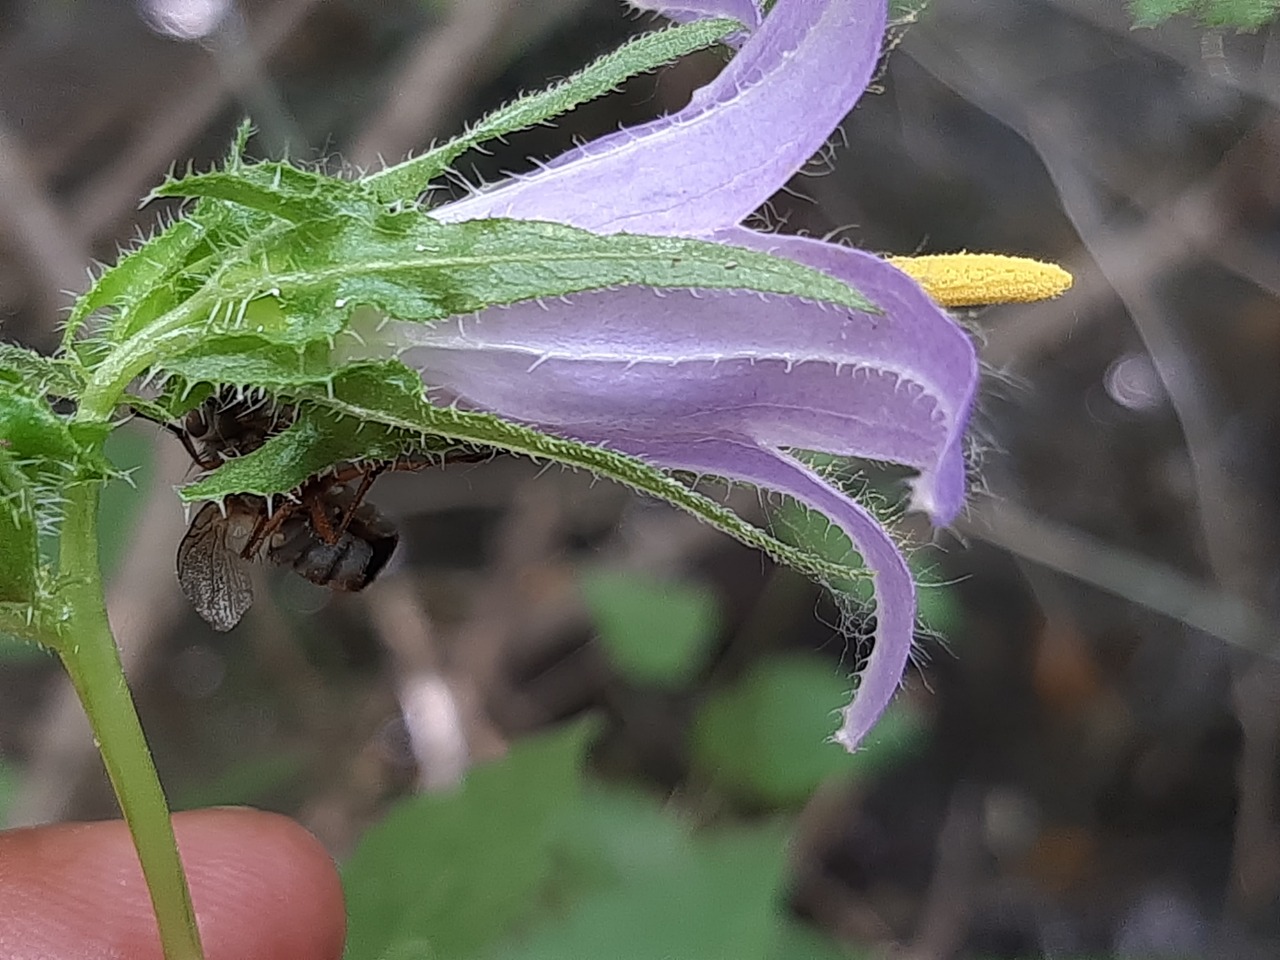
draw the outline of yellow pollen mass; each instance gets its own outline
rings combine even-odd
[[[1000,254],[962,253],[885,258],[892,264],[915,279],[933,300],[943,307],[955,307],[1010,303],[1027,303],[1059,296],[1073,285],[1072,275],[1058,265],[1027,258]]]

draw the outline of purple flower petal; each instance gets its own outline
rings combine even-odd
[[[829,517],[848,534],[875,581],[875,643],[836,740],[851,750],[866,733],[894,694],[909,656],[915,611],[914,583],[899,549],[874,517],[784,450],[796,448],[891,461],[918,468],[913,504],[939,522],[950,522],[963,504],[962,436],[978,375],[970,339],[906,275],[870,254],[809,239],[759,234],[737,226],[815,153],[859,96],[876,62],[885,20],[885,0],[780,0],[723,73],[676,115],[595,141],[558,158],[542,170],[434,212],[450,222],[492,215],[549,220],[597,230],[702,236],[791,258],[838,277],[864,293],[882,312],[869,314],[797,299],[729,291],[663,291],[634,287],[583,294],[550,303],[519,303],[432,327],[393,322],[388,331],[405,361],[420,371],[432,400],[482,409],[561,435],[631,453],[661,468],[693,470],[787,494]],[[746,15],[747,0],[645,0],[640,4],[686,18],[703,14]]]
[[[646,440],[740,436],[766,447],[792,447],[901,463],[922,470],[916,489],[932,505],[940,488],[948,498],[963,491],[963,470],[958,439],[976,366],[968,339],[928,301],[910,279],[882,261],[854,250],[835,249],[837,263],[886,302],[886,314],[872,315],[789,298],[720,291],[663,291],[634,287],[583,294],[552,304],[521,303],[435,326],[399,323],[382,332],[407,349],[402,359],[420,372],[438,402],[459,402],[560,433]],[[950,343],[936,350],[926,336]]]
[[[774,194],[823,144],[863,92],[878,58],[886,17],[885,0],[780,0],[718,78],[696,92],[689,105],[679,113],[596,140],[561,156],[533,175],[507,182],[432,212],[439,218],[453,222],[489,216],[552,220],[602,232],[626,231],[694,236],[737,224]]]

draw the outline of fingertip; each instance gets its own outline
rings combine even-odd
[[[338,873],[330,856],[316,838],[296,822],[282,815],[244,808],[225,808],[181,813],[173,817],[176,836],[185,863],[208,960],[239,958],[309,958],[336,960],[342,956],[345,931],[344,901]]]
[[[342,892],[335,866],[321,844],[296,822],[280,815],[245,809],[214,809],[177,814],[173,822],[191,889],[207,960],[337,960],[342,956],[345,922]],[[140,960],[161,959],[161,951],[148,894],[130,837],[123,823],[114,821],[89,824],[66,824],[0,834],[0,956],[7,960],[56,956],[65,960],[93,960],[126,956]]]

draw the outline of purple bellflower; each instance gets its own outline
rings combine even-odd
[[[910,504],[941,526],[955,519],[966,495],[962,440],[979,373],[969,336],[906,273],[877,256],[830,242],[757,232],[740,225],[820,150],[864,91],[877,63],[886,26],[886,0],[780,0],[763,18],[752,0],[662,0],[636,4],[684,20],[705,16],[733,16],[744,23],[740,49],[714,81],[695,92],[687,108],[644,125],[616,132],[567,152],[530,175],[506,180],[431,212],[449,223],[488,216],[553,221],[604,233],[622,232],[710,239],[794,259],[849,283],[880,308],[866,314],[800,299],[731,291],[687,291],[629,287],[577,295],[563,301],[515,304],[435,326],[393,323],[404,361],[420,371],[432,400],[490,412],[555,434],[616,449],[660,467],[740,481],[793,497],[838,524],[861,555],[874,583],[875,639],[834,739],[853,750],[888,705],[903,676],[911,649],[916,606],[913,580],[900,549],[874,516],[789,451],[805,450],[898,463],[917,469]]]

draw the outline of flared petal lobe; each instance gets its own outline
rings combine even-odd
[[[484,217],[552,220],[602,232],[629,232],[694,236],[738,224],[784,185],[823,145],[866,88],[878,57],[886,21],[886,0],[780,0],[716,79],[696,92],[688,106],[675,114],[604,137],[562,155],[532,175],[508,181],[432,212],[435,217],[453,222]]]

